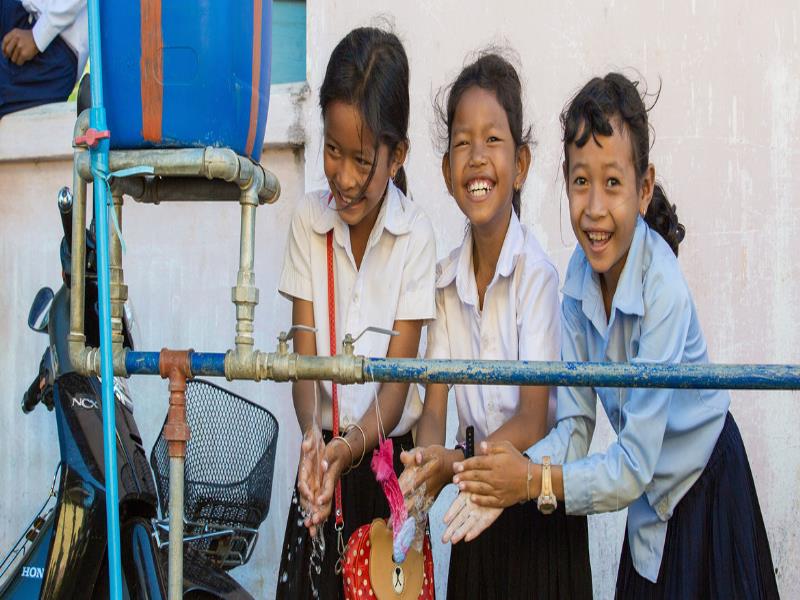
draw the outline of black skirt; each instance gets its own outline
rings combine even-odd
[[[668,523],[664,551],[657,581],[653,583],[638,574],[633,565],[626,531],[617,580],[616,598],[621,599],[766,599],[779,598],[771,554],[747,455],[736,423],[729,413],[709,461],[700,477],[678,504]]]
[[[587,520],[585,516],[567,516],[561,503],[551,515],[543,515],[537,510],[535,501],[506,508],[498,519],[476,539],[470,542],[460,542],[452,546],[448,579],[447,599],[503,600],[528,599],[590,600],[592,596],[592,580],[589,553]]]
[[[290,507],[285,533],[276,593],[276,598],[289,600],[319,598],[324,600],[343,599],[344,595],[341,577],[335,574],[335,565],[339,557],[333,515],[322,525],[325,542],[325,550],[319,574],[312,566],[312,543],[301,514],[296,486]],[[371,523],[374,518],[389,518],[389,508],[387,500],[370,467],[371,453],[367,452],[360,466],[342,477],[342,507],[344,519],[343,539],[346,544],[351,534],[362,525]],[[399,458],[401,451],[413,448],[413,439],[410,432],[393,439],[395,473],[402,473],[402,464]],[[323,437],[327,444],[333,436],[330,431],[323,431]]]

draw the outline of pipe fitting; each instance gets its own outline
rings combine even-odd
[[[164,426],[164,436],[168,443],[168,450],[170,458],[184,458],[186,454],[186,446],[190,436],[190,429],[187,421],[185,392],[187,380],[192,378],[191,369],[191,356],[192,350],[175,351],[164,348],[160,352],[159,368],[161,377],[169,380],[170,399],[167,420]]]
[[[260,352],[254,352],[251,346],[247,347],[237,346],[236,350],[228,350],[225,355],[224,364],[225,377],[229,381],[236,379],[247,379],[256,381],[260,381],[258,365]]]

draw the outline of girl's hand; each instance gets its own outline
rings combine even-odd
[[[332,441],[326,446],[322,467],[323,477],[320,491],[315,500],[311,523],[314,527],[320,525],[329,517],[331,511],[331,505],[337,482],[339,481],[342,473],[350,467],[352,458],[348,447],[345,443]],[[312,537],[315,535],[314,531],[310,530]]]
[[[319,493],[323,479],[322,460],[325,449],[325,445],[320,429],[314,425],[307,430],[301,444],[301,453],[298,468],[298,485],[299,499],[305,526],[311,529],[311,536],[316,535],[316,530],[311,520],[315,498]]]
[[[483,455],[454,464],[455,475],[453,481],[462,493],[469,494],[471,501],[480,506],[496,508],[503,508],[528,499],[527,484],[528,460],[508,441],[501,442],[481,442],[480,449]]]
[[[425,484],[425,494],[435,498],[444,486],[450,482],[454,473],[454,463],[463,459],[463,453],[459,450],[449,450],[440,445],[432,445],[424,448],[415,448],[409,451],[401,453],[401,460],[406,468],[400,478],[400,486],[404,496]]]
[[[467,493],[460,492],[451,505],[443,519],[447,527],[441,542],[455,544],[462,540],[469,542],[473,540],[492,524],[503,513],[503,508],[493,508],[474,504]]]

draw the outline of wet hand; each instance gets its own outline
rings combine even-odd
[[[453,464],[464,457],[460,450],[449,450],[440,445],[432,445],[427,447],[418,447],[406,452],[401,453],[401,460],[406,468],[400,478],[401,491],[406,495],[424,485],[426,494],[435,498],[444,486],[450,482],[454,473]]]
[[[470,494],[470,500],[480,506],[495,508],[504,508],[527,499],[527,481],[528,459],[519,452],[510,442],[482,442],[480,448],[482,455],[454,464],[455,475],[452,480],[459,488],[460,492]]]
[[[313,512],[314,500],[317,496],[322,485],[323,475],[322,462],[325,450],[325,444],[319,427],[313,426],[306,431],[301,446],[301,454],[298,469],[298,489],[301,509],[305,518],[304,522],[305,526],[311,529],[311,536],[317,535],[311,519]]]
[[[3,53],[10,61],[19,66],[21,66],[36,56],[39,52],[32,35],[32,31],[23,29],[15,28],[10,31],[3,37],[2,44],[2,49]]]
[[[444,521],[447,527],[441,542],[455,544],[463,540],[469,542],[475,539],[497,519],[503,513],[503,508],[496,508],[476,505],[470,498],[469,494],[461,492],[454,500],[444,517]]]
[[[351,466],[351,455],[346,444],[333,442],[326,445],[322,468],[323,476],[321,488],[315,499],[311,520],[313,526],[321,525],[329,516],[331,512],[331,506],[336,486],[343,472]],[[311,531],[312,537],[315,532]]]

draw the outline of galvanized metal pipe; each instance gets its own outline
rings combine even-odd
[[[82,361],[81,353],[85,346],[84,321],[85,299],[85,286],[84,273],[86,257],[86,229],[87,189],[86,181],[79,175],[73,163],[73,193],[71,261],[70,306],[70,331],[68,339],[70,351],[70,361],[77,369]]]
[[[109,153],[109,166],[111,172],[143,166],[152,167],[155,176],[218,179],[234,183],[241,188],[254,187],[260,204],[276,202],[280,194],[280,185],[276,176],[258,164],[226,148],[207,148],[136,150],[119,150]],[[88,180],[92,178],[90,158],[80,152],[75,158],[76,166],[81,177]]]
[[[114,180],[112,190],[133,198],[136,202],[148,204],[158,204],[164,202],[239,202],[241,191],[239,187],[234,183],[216,179],[209,180],[201,177],[168,178],[131,176]]]
[[[240,255],[237,277],[237,285],[231,290],[231,298],[236,307],[236,334],[235,341],[236,351],[245,353],[252,352],[254,343],[253,332],[253,324],[255,308],[259,300],[259,291],[255,284],[254,262],[255,246],[255,224],[257,201],[257,196],[251,187],[242,191],[241,198]]]
[[[124,304],[128,297],[128,289],[124,282],[124,276],[122,262],[122,243],[119,232],[115,228],[111,228],[110,233],[110,290],[111,312],[111,325],[113,353],[119,355],[123,348],[124,337],[123,332],[123,320]],[[121,229],[123,225],[122,214],[123,198],[121,194],[112,194],[113,204],[112,209],[115,213],[117,223]],[[115,372],[119,369],[115,368]]]
[[[185,457],[170,457],[169,464],[170,482],[169,491],[170,495],[169,506],[170,517],[168,563],[168,600],[181,600],[183,596],[183,533],[184,511],[184,477]]]

